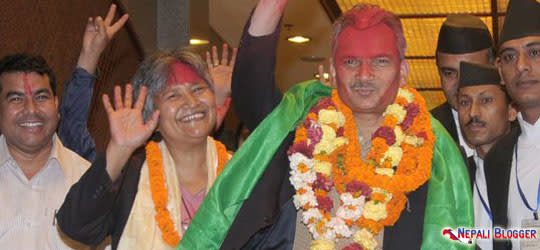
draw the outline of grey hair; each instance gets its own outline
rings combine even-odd
[[[133,95],[135,99],[138,96],[143,86],[147,87],[147,97],[142,111],[144,120],[147,121],[152,115],[155,110],[155,100],[156,95],[165,89],[169,73],[170,66],[175,63],[182,63],[190,66],[206,83],[213,92],[213,83],[209,73],[207,64],[199,55],[185,48],[179,48],[171,51],[166,50],[158,51],[143,61],[137,70],[132,80],[133,84]]]
[[[376,9],[383,17],[379,23],[383,23],[387,25],[393,32],[396,39],[396,47],[398,48],[399,56],[401,60],[405,59],[407,44],[405,39],[401,22],[399,18],[394,14],[386,10],[382,9],[376,5],[363,3],[359,3],[352,8],[346,12],[334,22],[333,27],[333,36],[332,40],[331,45],[333,56],[335,56],[336,49],[338,44],[338,40],[339,36],[345,28],[356,25],[356,19],[359,15],[363,15],[365,11]],[[374,15],[366,17],[372,19],[379,15]]]

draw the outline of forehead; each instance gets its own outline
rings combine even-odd
[[[501,87],[501,86],[491,84],[489,85],[485,85],[473,86],[463,87],[459,89],[459,94],[463,96],[468,96],[472,97],[484,95],[488,94],[489,95],[500,95],[504,96],[505,94]]]
[[[6,90],[23,90],[26,84],[32,89],[38,89],[46,88],[50,90],[51,88],[49,83],[49,79],[47,75],[41,75],[37,73],[33,72],[7,72],[0,75],[0,89],[3,93]]]
[[[486,50],[482,50],[474,52],[461,54],[451,54],[447,53],[437,52],[437,62],[439,67],[446,66],[452,66],[459,69],[459,63],[462,61],[483,64],[489,64],[488,56],[488,49],[484,49]]]
[[[189,65],[183,63],[177,62],[175,62],[169,66],[169,70],[168,74],[167,83],[168,85],[175,84],[193,83],[198,82],[202,79],[196,71]]]
[[[353,26],[348,26],[342,31],[338,37],[338,43],[336,49],[336,56],[364,56],[393,55],[398,56],[398,50],[394,33],[390,27],[382,22],[366,29],[358,29]]]
[[[517,39],[510,40],[505,42],[501,45],[500,50],[502,52],[505,50],[511,49],[518,50],[526,49],[527,47],[532,45],[536,45],[540,46],[540,35],[536,35],[538,36],[529,36]]]

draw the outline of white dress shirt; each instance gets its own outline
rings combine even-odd
[[[518,151],[517,155],[518,175],[521,188],[529,204],[533,209],[536,208],[538,188],[540,177],[540,166],[538,159],[540,152],[540,118],[535,124],[531,124],[523,120],[522,113],[518,113],[518,119],[521,130],[521,134],[519,137],[517,146]],[[522,200],[517,187],[516,176],[516,156],[514,153],[509,183],[508,214],[508,228],[520,228],[523,219],[530,219],[534,218],[533,213],[526,206]],[[512,249],[516,250],[520,250],[519,240],[513,238],[512,243]]]
[[[492,223],[491,219],[482,202],[481,198],[483,198],[486,206],[490,210],[488,197],[487,192],[487,187],[484,169],[484,164],[483,160],[478,155],[475,150],[473,156],[475,163],[476,167],[475,176],[475,182],[473,188],[473,199],[475,222],[475,228],[480,229],[490,230],[491,233],[490,236],[493,236]],[[491,239],[477,239],[476,244],[483,250],[493,250],[493,244]]]
[[[58,231],[54,216],[61,205],[71,185],[78,181],[90,164],[75,153],[64,147],[55,134],[53,138],[53,144],[50,156],[45,166],[29,180],[24,174],[10,154],[4,136],[0,136],[0,200],[2,205],[0,215],[0,249],[22,249],[26,250],[39,249],[62,249],[81,248],[82,246],[62,235]]]
[[[459,145],[463,147],[465,151],[467,158],[474,155],[474,152],[475,150],[467,144],[462,134],[460,125],[459,120],[458,113],[456,110],[452,109],[451,109],[454,120],[456,127],[458,135],[459,141]]]

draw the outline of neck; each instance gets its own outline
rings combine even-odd
[[[476,146],[476,151],[479,157],[479,158],[484,159],[485,156],[489,151],[495,143],[490,143],[492,144],[487,144],[481,145],[477,147]]]
[[[206,160],[207,144],[206,139],[200,142],[195,144],[185,143],[172,143],[165,140],[168,149],[175,163],[177,169],[180,168],[183,170],[180,172],[192,171],[196,171],[202,169],[206,170]]]
[[[375,131],[379,128],[381,123],[382,123],[383,119],[382,113],[353,113],[354,118],[356,123],[356,128],[358,135],[362,136],[365,139],[371,139],[372,136]]]
[[[52,139],[51,142],[40,148],[36,150],[28,151],[22,150],[14,146],[10,146],[7,142],[9,152],[16,162],[19,167],[26,176],[28,180],[32,179],[46,164],[48,160],[51,153],[52,147]]]
[[[527,122],[531,124],[535,124],[536,122],[540,117],[540,106],[536,107],[532,107],[525,109],[524,109],[520,112],[522,112],[523,119]]]

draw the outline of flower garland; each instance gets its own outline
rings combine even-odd
[[[366,161],[361,159],[361,151],[354,118],[351,110],[340,100],[335,88],[331,97],[322,99],[311,109],[306,118],[297,128],[294,142],[288,152],[291,170],[290,181],[295,188],[294,203],[297,208],[303,210],[302,221],[308,228],[314,239],[310,249],[335,249],[334,244],[337,239],[353,237],[354,242],[343,249],[372,249],[378,246],[374,238],[385,226],[393,225],[398,219],[407,201],[406,194],[416,189],[429,179],[431,170],[431,163],[435,138],[431,129],[430,117],[424,99],[412,88],[406,87],[399,89],[395,102],[387,107],[383,115],[383,122],[373,135],[371,151],[366,155]],[[327,193],[334,189],[339,195],[340,204],[336,206]]]
[[[150,187],[156,213],[155,218],[158,225],[162,233],[162,238],[170,247],[176,247],[180,242],[181,238],[178,232],[175,228],[174,223],[167,208],[168,200],[168,196],[165,178],[162,155],[158,143],[151,141],[146,145],[146,156],[149,173]],[[217,151],[218,160],[217,175],[219,175],[221,171],[229,160],[229,156],[225,146],[220,142],[215,140],[215,144]]]

